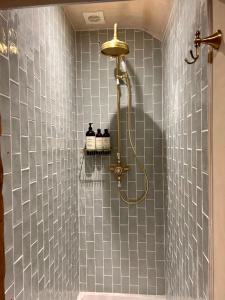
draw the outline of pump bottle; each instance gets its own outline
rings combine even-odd
[[[96,143],[95,132],[93,130],[91,125],[94,123],[89,123],[89,128],[87,132],[86,133],[86,150],[89,151],[95,151],[96,149]]]

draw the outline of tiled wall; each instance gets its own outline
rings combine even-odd
[[[168,197],[166,244],[167,253],[166,282],[168,299],[208,299],[208,208],[208,168],[207,159],[208,153],[207,149],[208,129],[208,93],[207,62],[207,47],[202,47],[200,59],[193,65],[188,65],[184,62],[184,58],[189,55],[189,50],[193,48],[193,38],[196,30],[200,29],[202,36],[208,35],[207,14],[207,0],[198,1],[192,0],[176,1],[163,43],[164,86],[164,128],[166,139],[164,145],[165,171],[167,182],[166,192]]]
[[[80,290],[85,291],[95,291],[152,294],[164,294],[164,217],[162,151],[163,134],[162,129],[162,76],[161,43],[148,34],[140,31],[132,30],[119,30],[119,38],[128,42],[130,49],[130,53],[127,60],[128,70],[131,76],[133,103],[133,128],[136,133],[135,141],[139,158],[145,164],[150,180],[150,191],[146,201],[137,206],[128,206],[120,200],[115,178],[109,171],[109,165],[116,162],[116,84],[114,76],[115,61],[100,54],[100,44],[112,38],[114,33],[110,30],[76,33],[77,49],[77,110],[78,145],[80,150],[85,146],[85,133],[88,128],[88,123],[93,122],[95,131],[99,128],[109,128],[112,139],[113,151],[111,157],[85,157],[82,165],[82,151],[79,152],[80,163],[79,200],[80,244]],[[122,86],[121,114],[122,146],[122,161],[127,162],[132,168],[128,175],[124,180],[123,187],[130,197],[134,197],[143,191],[143,175],[136,165],[127,137],[126,123],[127,115],[127,87]]]
[[[4,184],[3,188],[5,219],[5,236],[6,276],[5,281],[6,299],[68,299],[75,299],[78,288],[78,222],[76,174],[76,122],[74,44],[74,33],[61,9],[57,8],[37,8],[0,12],[0,108],[2,119],[3,135],[1,141],[4,172]]]

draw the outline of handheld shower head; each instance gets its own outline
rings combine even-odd
[[[127,67],[124,56],[122,59],[121,57],[120,64],[120,68],[123,73],[126,73],[127,71]]]

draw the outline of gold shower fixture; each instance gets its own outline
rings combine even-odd
[[[193,64],[196,62],[200,55],[200,48],[201,44],[206,44],[217,50],[219,49],[222,41],[222,34],[221,30],[217,30],[215,33],[207,37],[203,38],[200,37],[200,31],[196,31],[194,43],[195,49],[195,56],[192,50],[190,50],[190,54],[193,60],[191,61],[190,61],[186,58],[185,57],[185,62],[188,64]]]
[[[119,40],[118,38],[117,31],[117,23],[115,23],[114,26],[114,35],[113,39],[102,44],[101,49],[102,54],[113,57],[118,57],[123,55],[127,55],[129,52],[129,47],[127,43]]]
[[[131,131],[131,110],[132,106],[131,91],[131,86],[128,72],[127,71],[125,60],[125,55],[129,54],[129,47],[127,43],[123,41],[120,41],[117,37],[117,24],[114,24],[114,38],[110,41],[103,43],[101,49],[102,54],[112,57],[116,57],[116,74],[115,74],[117,94],[117,163],[109,166],[109,170],[114,174],[116,178],[118,183],[118,187],[121,199],[128,204],[132,204],[134,205],[139,203],[145,199],[148,193],[149,187],[149,182],[148,178],[147,173],[143,164],[138,160],[136,150],[134,144],[132,140]],[[140,169],[143,173],[144,177],[144,192],[139,197],[135,198],[128,198],[127,194],[121,190],[121,183],[123,175],[129,171],[130,167],[121,163],[120,157],[121,157],[120,125],[120,112],[121,108],[120,105],[121,91],[120,87],[121,81],[127,86],[128,92],[128,101],[127,120],[128,136],[130,145],[135,159]]]
[[[124,173],[128,172],[130,168],[126,165],[122,165],[120,161],[118,161],[117,164],[111,165],[110,164],[109,169],[112,173],[113,172],[117,179],[119,189],[121,186],[121,182],[122,178],[121,177]]]

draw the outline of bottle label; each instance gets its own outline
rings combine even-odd
[[[102,142],[103,138],[101,137],[96,137],[96,150],[102,150],[103,148],[103,140]]]
[[[103,149],[106,150],[110,150],[110,146],[111,148],[110,143],[110,137],[103,137]]]
[[[87,136],[86,139],[86,149],[89,150],[94,150],[96,149],[95,136]]]

